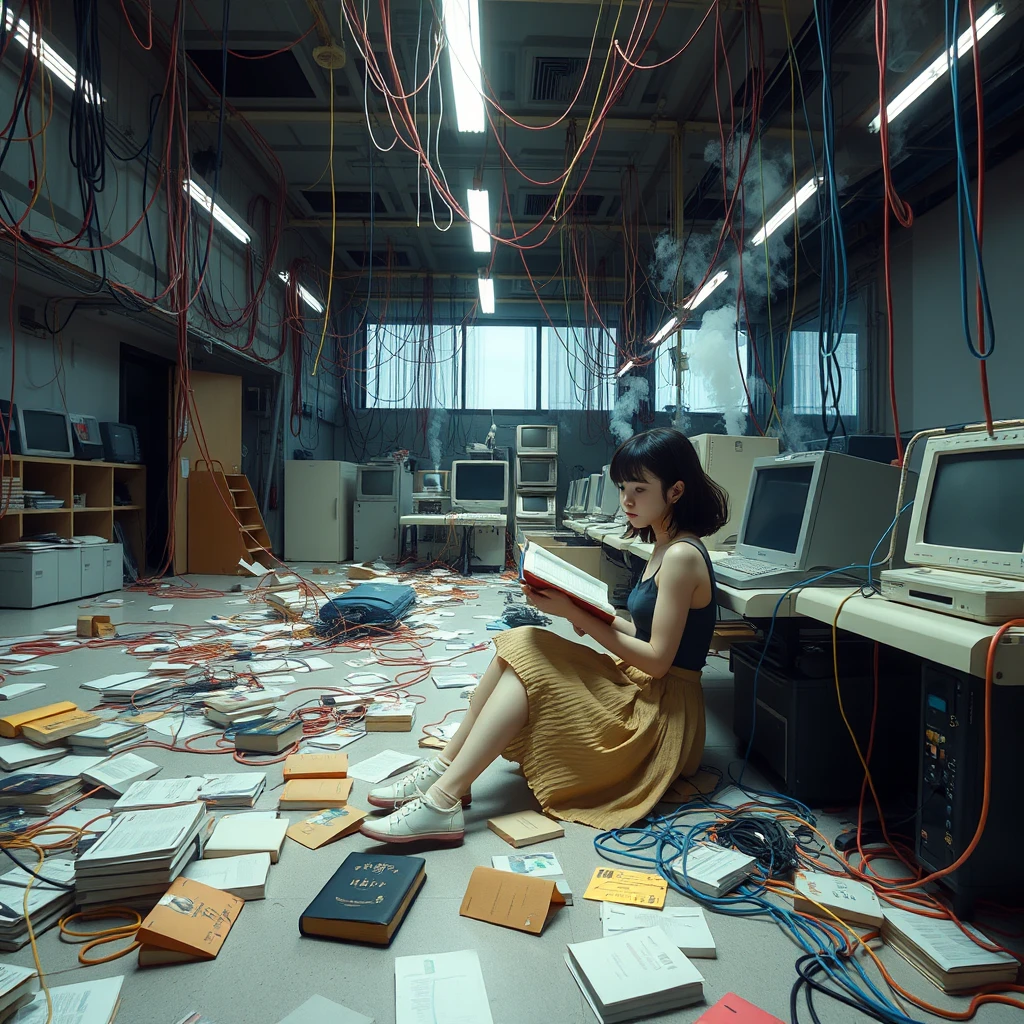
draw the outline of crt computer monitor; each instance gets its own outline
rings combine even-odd
[[[452,462],[451,493],[452,504],[468,512],[498,512],[508,504],[508,463],[503,461],[473,460],[458,460]]]
[[[356,495],[356,501],[394,501],[398,499],[399,476],[400,467],[396,465],[384,465],[370,464],[357,466]]]
[[[540,519],[549,520],[555,517],[555,496],[551,494],[519,494],[516,500],[516,517],[521,520],[532,519]]]
[[[18,407],[17,413],[22,455],[63,458],[74,458],[73,435],[69,417],[65,412],[54,410],[35,410]]]
[[[620,511],[620,493],[617,485],[610,477],[610,464],[603,467],[603,474],[600,492],[598,513],[605,516],[614,517]]]
[[[564,511],[569,512],[575,508],[578,501],[581,482],[578,478],[570,481]]]
[[[589,509],[590,497],[591,478],[587,476],[581,479],[575,510],[582,513]]]
[[[517,425],[517,451],[519,455],[557,454],[558,444],[558,427],[554,425],[532,424]]]
[[[814,452],[755,459],[736,551],[740,555],[760,559],[784,569],[800,571],[864,564],[894,518],[900,478],[899,468],[831,452]],[[908,477],[907,500],[913,497],[915,478]]]
[[[599,503],[604,476],[600,473],[590,474],[589,481],[588,500],[583,510],[589,515],[599,513],[600,509]]]
[[[1024,430],[997,431],[991,439],[986,432],[969,432],[930,438],[926,442],[916,500],[910,518],[905,561],[910,565],[933,566],[1024,579]]]
[[[553,458],[535,458],[518,456],[517,461],[517,482],[519,486],[532,490],[541,491],[554,490],[557,485],[557,460]]]

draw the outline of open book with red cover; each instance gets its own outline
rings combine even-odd
[[[615,611],[609,600],[607,584],[560,558],[549,550],[528,540],[523,550],[520,571],[520,579],[535,590],[557,590],[568,596],[575,604],[606,622],[611,623],[615,617]]]

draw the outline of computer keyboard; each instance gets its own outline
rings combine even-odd
[[[766,575],[780,572],[779,567],[771,563],[743,556],[731,555],[715,564],[715,569],[723,567],[729,570],[753,577]]]
[[[500,513],[454,513],[447,516],[446,518],[453,520],[457,523],[462,522],[505,524],[507,523],[507,515]]]

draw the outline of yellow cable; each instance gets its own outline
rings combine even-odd
[[[65,941],[78,942],[85,940],[78,953],[78,959],[81,964],[89,966],[110,962],[131,953],[143,944],[135,937],[142,924],[142,917],[135,909],[115,905],[91,908],[73,913],[59,920],[60,937]],[[67,927],[71,921],[105,920],[121,917],[127,919],[127,924],[105,929],[80,931]],[[93,947],[131,939],[131,944],[116,952],[102,957],[90,958],[85,955]]]
[[[329,321],[333,287],[337,229],[336,220],[336,199],[334,165],[334,97],[333,68],[329,68],[330,106],[329,141],[329,160],[331,199],[331,237],[330,260],[324,320],[321,336],[311,375],[316,376],[320,359],[325,342]],[[372,267],[372,251],[368,256]],[[371,194],[371,210],[374,198]]]
[[[45,981],[45,976],[40,959],[35,935],[29,911],[29,894],[35,877],[30,875],[23,899],[23,910],[34,962],[41,990],[45,997],[47,1005],[47,1014],[45,1024],[51,1024],[53,1015],[52,999],[49,988]],[[41,869],[45,859],[45,853],[40,847],[32,846],[39,858],[34,869],[37,873]]]

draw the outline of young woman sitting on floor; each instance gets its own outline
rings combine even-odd
[[[705,724],[701,679],[717,615],[712,562],[699,538],[715,533],[728,519],[726,494],[703,472],[691,442],[677,429],[657,428],[631,438],[616,451],[609,470],[628,521],[627,533],[655,544],[642,578],[627,599],[632,622],[617,617],[611,625],[577,606],[560,592],[523,589],[529,602],[547,615],[566,618],[578,635],[589,635],[611,654],[573,642],[545,628],[523,627],[495,635],[496,654],[473,695],[470,710],[441,755],[423,762],[395,783],[371,790],[368,803],[394,813],[365,821],[359,831],[378,842],[459,841],[464,837],[463,807],[470,803],[470,785],[499,754],[518,764],[545,814],[603,829],[625,827],[649,814],[678,776],[695,774],[703,751]]]

